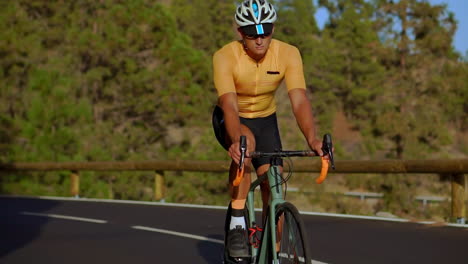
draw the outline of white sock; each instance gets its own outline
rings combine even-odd
[[[235,229],[238,225],[242,226],[243,229],[246,229],[245,221],[244,217],[239,217],[231,216],[230,226],[230,230]]]

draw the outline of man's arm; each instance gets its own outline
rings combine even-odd
[[[223,109],[225,126],[230,142],[227,143],[230,144],[229,150],[229,154],[233,160],[237,163],[239,163],[240,156],[239,143],[240,136],[242,135],[241,130],[238,107],[237,96],[235,93],[227,93],[219,96],[219,106]]]
[[[291,89],[288,93],[291,103],[293,112],[301,131],[304,135],[307,141],[310,148],[315,151],[321,156],[323,155],[322,146],[322,142],[316,138],[316,133],[314,119],[312,111],[311,106],[306,94],[306,89]]]
[[[230,146],[228,152],[233,160],[238,163],[240,158],[239,141],[241,134],[241,127],[239,118],[239,114],[237,96],[235,86],[233,79],[233,66],[235,62],[230,53],[223,49],[216,52],[213,56],[213,66],[214,82],[218,95],[218,105],[223,110],[225,126],[228,137],[226,143]]]

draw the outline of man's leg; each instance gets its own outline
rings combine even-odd
[[[237,174],[238,166],[235,162],[231,162],[229,177],[229,189],[231,197],[231,216],[230,225],[227,242],[228,249],[231,257],[249,257],[248,246],[248,235],[246,227],[246,222],[244,214],[244,211],[246,200],[250,186],[251,180],[251,159],[246,159],[244,165],[245,166],[244,173],[244,177],[239,186],[233,186],[233,182]],[[242,134],[247,137],[248,147],[247,151],[251,152],[255,150],[255,139],[251,131],[246,126],[241,125]]]
[[[262,201],[262,223],[265,223],[266,216],[268,215],[269,197],[270,199],[271,191],[269,187],[268,180],[269,179],[267,179],[260,184],[261,195]],[[258,177],[267,173],[270,166],[269,164],[264,164],[259,167],[256,171]]]

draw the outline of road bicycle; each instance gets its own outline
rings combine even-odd
[[[289,173],[285,176],[280,170],[280,159],[294,157],[304,157],[319,156],[314,151],[290,151],[260,152],[256,151],[248,155],[249,158],[253,158],[266,157],[270,158],[270,167],[267,173],[259,177],[251,184],[247,199],[244,213],[246,220],[246,225],[249,231],[249,258],[231,258],[226,247],[224,250],[224,263],[235,264],[243,263],[256,264],[272,263],[275,264],[298,263],[312,263],[308,245],[306,231],[297,209],[292,203],[285,201],[286,183],[292,175],[292,161],[288,159],[290,166]],[[271,194],[269,200],[269,206],[263,225],[263,229],[257,225],[254,207],[254,191],[265,179],[268,179]],[[330,134],[325,134],[323,140],[323,145],[322,149],[324,153],[320,175],[315,181],[320,184],[324,181],[328,173],[329,165],[335,170],[332,139]],[[238,186],[242,180],[244,168],[244,160],[246,156],[246,138],[242,136],[240,142],[241,157],[238,172],[233,184],[234,186]],[[228,231],[231,207],[229,205],[226,216],[225,231],[225,235]]]

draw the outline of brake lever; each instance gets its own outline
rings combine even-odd
[[[245,157],[247,145],[246,142],[246,136],[241,136],[240,139],[240,149],[241,155],[239,165],[239,170],[241,170],[243,169]]]
[[[239,167],[237,171],[236,176],[233,182],[233,186],[239,186],[243,178],[244,174],[244,163],[246,152],[247,147],[246,138],[245,136],[241,136],[240,139],[240,145],[239,150],[240,148],[241,156],[239,162]]]
[[[322,150],[324,153],[324,155],[328,155],[331,165],[332,169],[335,169],[333,151],[333,146],[332,139],[331,135],[327,133],[327,134],[324,135],[323,140],[322,146]]]

